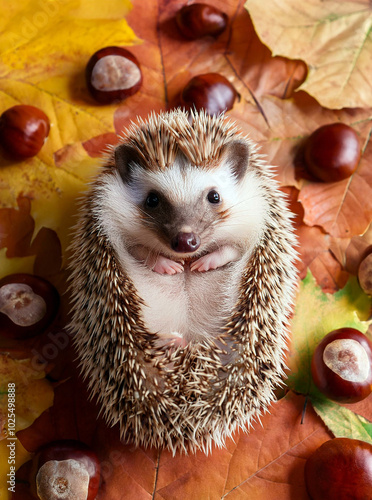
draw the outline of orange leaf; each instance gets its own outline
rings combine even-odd
[[[318,284],[325,293],[332,293],[345,286],[347,282],[349,274],[345,271],[330,251],[330,238],[318,227],[309,227],[303,224],[298,230],[299,241],[300,245],[300,263],[301,279],[305,278],[308,269],[310,269]]]
[[[225,449],[215,449],[209,457],[200,452],[193,455],[172,457],[168,451],[157,454],[152,451],[134,450],[127,446],[115,446],[116,463],[113,458],[112,446],[108,442],[104,448],[106,456],[110,457],[111,449],[111,471],[110,480],[104,484],[99,499],[119,500],[124,490],[130,492],[128,498],[147,499],[152,497],[170,500],[176,498],[186,498],[190,500],[200,500],[200,498],[240,498],[253,498],[257,500],[266,500],[270,498],[286,498],[307,499],[304,483],[303,469],[306,458],[330,436],[311,408],[307,410],[303,425],[301,422],[304,398],[291,394],[271,407],[271,414],[266,414],[262,419],[262,426],[258,424],[248,435],[242,432],[234,436],[234,441],[229,440]]]

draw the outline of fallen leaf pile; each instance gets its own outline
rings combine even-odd
[[[100,458],[103,474],[98,500],[141,499],[244,499],[308,500],[303,477],[304,462],[320,444],[334,436],[354,437],[372,442],[372,398],[350,405],[339,405],[321,397],[311,382],[310,361],[316,344],[331,330],[348,325],[368,333],[372,300],[360,289],[356,276],[360,261],[372,245],[372,83],[372,10],[369,0],[343,2],[314,0],[300,4],[294,1],[220,0],[209,2],[229,15],[228,27],[220,36],[187,41],[178,31],[174,18],[185,0],[114,0],[106,3],[95,0],[22,0],[11,3],[0,0],[0,114],[11,106],[22,103],[37,106],[47,114],[51,123],[50,136],[37,156],[17,163],[0,154],[0,278],[14,272],[29,272],[48,278],[63,296],[60,317],[55,329],[27,341],[0,340],[0,459],[2,478],[7,471],[6,398],[8,381],[17,383],[17,492],[11,496],[5,483],[0,485],[0,499],[29,499],[29,458],[41,445],[56,439],[74,438],[90,444]],[[208,456],[202,454],[173,456],[167,451],[136,449],[119,441],[117,427],[107,430],[77,373],[71,341],[65,330],[67,318],[66,268],[68,244],[79,197],[99,168],[101,154],[136,117],[179,106],[181,90],[193,76],[209,72],[224,74],[240,96],[228,115],[260,146],[290,202],[299,243],[299,291],[291,329],[287,389],[248,434],[240,432],[221,449],[216,449]],[[359,135],[363,155],[356,171],[349,179],[334,183],[317,182],[306,171],[302,155],[303,142],[316,128],[335,121],[349,124]],[[87,92],[84,75],[85,65],[96,50],[113,44],[128,48],[139,60],[144,80],[140,91],[119,104],[103,105],[96,103]]]

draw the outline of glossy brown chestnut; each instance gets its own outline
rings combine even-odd
[[[372,500],[372,445],[366,442],[358,440],[345,438],[337,438],[327,441],[316,450],[308,459],[305,465],[305,479],[307,491],[312,500]]]
[[[305,161],[308,171],[318,179],[325,182],[336,182],[344,179],[350,177],[357,167],[361,156],[361,150],[358,136],[353,128],[343,123],[338,122],[320,127],[311,134],[306,143],[304,151]]]
[[[38,108],[28,105],[16,105],[4,111],[0,118],[0,141],[3,148],[12,158],[21,160],[27,158],[37,155],[49,134],[50,128],[50,123],[46,114]]]
[[[44,500],[58,500],[62,498],[78,500],[95,500],[98,491],[100,482],[100,464],[97,456],[86,444],[73,440],[58,440],[50,443],[41,448],[34,457],[33,464],[33,475],[35,476],[36,488],[36,492],[39,499]]]
[[[9,275],[0,280],[0,336],[8,338],[23,339],[34,336],[42,332],[52,323],[58,312],[60,300],[58,292],[51,283],[40,277],[34,275],[23,273]]]
[[[372,295],[372,253],[369,253],[361,262],[358,268],[358,279],[360,286],[367,295]]]
[[[100,103],[106,104],[120,101],[134,94],[140,89],[142,82],[142,74],[138,60],[130,51],[120,47],[110,46],[101,49],[92,55],[86,67],[86,81],[89,90],[94,99]]]
[[[181,95],[181,101],[186,109],[206,110],[211,115],[217,115],[224,111],[232,109],[237,96],[237,92],[229,81],[222,75],[215,73],[209,73],[207,74],[199,75],[191,79],[185,87]]]
[[[193,4],[183,6],[178,12],[176,16],[176,21],[179,29],[183,36],[189,39],[195,39],[210,35],[216,37],[224,31],[227,25],[228,19],[227,15],[213,6],[202,3],[195,3]]]
[[[342,328],[333,331],[326,335],[316,348],[312,359],[311,370],[313,379],[315,384],[321,392],[331,399],[340,402],[347,403],[351,403],[359,401],[365,398],[371,393],[372,387],[372,343],[364,334],[353,328]]]

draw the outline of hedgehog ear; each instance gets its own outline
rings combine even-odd
[[[222,157],[229,165],[237,180],[239,180],[244,176],[248,166],[250,153],[248,144],[245,141],[235,140],[225,145],[222,152]]]
[[[137,165],[141,163],[141,158],[137,150],[132,146],[128,144],[121,144],[115,148],[114,156],[115,160],[115,164],[124,182],[129,182],[131,177],[131,173],[134,165],[137,164]]]

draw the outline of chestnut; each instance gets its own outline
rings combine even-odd
[[[311,365],[311,371],[313,380],[315,384],[321,392],[334,401],[345,403],[351,403],[359,401],[365,398],[371,393],[372,385],[372,342],[361,332],[353,328],[342,328],[328,333],[317,346],[314,352]]]
[[[360,262],[358,269],[358,279],[360,286],[365,293],[372,296],[372,253],[370,253]]]
[[[34,275],[23,273],[9,275],[0,280],[0,335],[9,338],[22,339],[32,337],[42,332],[52,323],[58,312],[60,300],[58,292],[52,284],[43,278]]]
[[[209,73],[196,76],[190,80],[183,90],[181,96],[181,103],[188,109],[194,109],[199,110],[203,109],[211,115],[217,115],[224,111],[232,109],[237,96],[237,92],[229,81],[222,75],[215,73]]]
[[[210,35],[216,37],[224,31],[227,25],[228,16],[214,6],[201,3],[195,3],[193,4],[184,6],[176,13],[176,22],[179,29],[183,36],[189,39],[195,39]]]
[[[42,447],[36,454],[33,460],[33,476],[32,483],[34,488],[36,489],[37,497],[42,500],[58,500],[63,499],[86,500],[95,500],[98,491],[100,482],[100,464],[97,455],[88,446],[81,442],[73,440],[58,440],[50,443]]]
[[[20,160],[32,157],[38,154],[49,134],[50,128],[50,123],[46,114],[39,108],[29,105],[22,104],[14,106],[4,111],[0,117],[0,141],[3,148],[12,158]]]
[[[312,500],[372,500],[372,445],[366,442],[360,440],[345,438],[335,438],[325,442],[306,461],[304,473],[307,492]]]
[[[140,89],[142,82],[142,74],[138,60],[133,54],[124,48],[113,46],[109,46],[99,50],[92,55],[86,67],[86,81],[89,90],[94,99],[100,103],[106,104],[120,101],[134,94]]]
[[[350,177],[357,167],[361,156],[361,149],[358,136],[353,128],[343,123],[338,122],[322,126],[315,130],[310,136],[305,144],[304,155],[306,166],[309,172],[318,179],[325,182],[336,182],[344,179]]]

